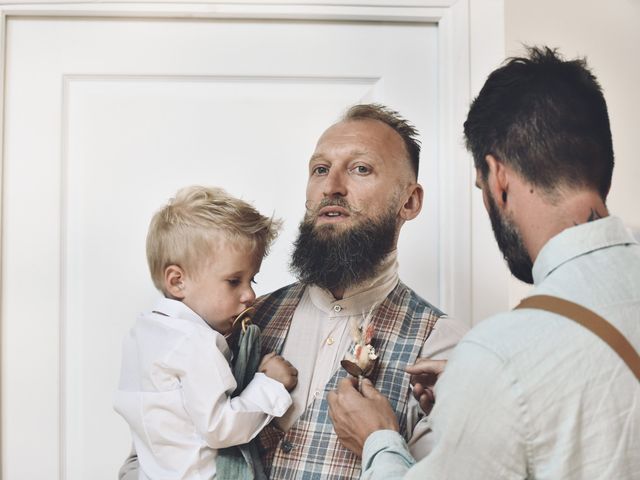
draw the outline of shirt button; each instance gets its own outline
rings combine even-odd
[[[332,345],[334,343],[334,339],[331,337],[330,337],[326,340],[326,344],[328,345]]]
[[[284,440],[281,446],[281,450],[285,453],[289,453],[293,449],[293,445],[291,442]]]
[[[339,305],[334,305],[333,309],[336,313],[341,311],[342,309],[343,308]]]

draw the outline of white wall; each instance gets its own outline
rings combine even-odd
[[[523,53],[522,44],[543,44],[558,48],[568,58],[585,57],[603,88],[609,109],[616,161],[611,192],[608,198],[608,206],[611,213],[620,216],[640,236],[640,162],[638,158],[638,115],[640,105],[640,0],[613,0],[609,1],[585,0],[506,0],[505,5],[505,41],[507,57]],[[510,284],[509,299],[513,306],[528,289],[514,279]]]

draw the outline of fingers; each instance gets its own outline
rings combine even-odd
[[[425,390],[422,384],[420,383],[415,383],[417,384],[413,385],[412,392],[413,395],[416,400],[419,400],[422,395],[424,394]]]
[[[430,413],[433,407],[435,402],[435,398],[433,390],[429,388],[425,388],[422,384],[418,383],[412,388],[412,393],[414,397],[418,402],[421,408],[426,414]]]
[[[364,443],[370,434],[375,431],[388,429],[399,431],[398,422],[396,416],[387,399],[377,391],[372,382],[363,378],[361,386],[362,394],[357,390],[358,378],[348,377],[340,380],[335,390],[328,393],[327,398],[329,406],[329,414],[334,425],[334,430],[340,441],[345,447],[360,457]]]
[[[381,395],[380,393],[369,379],[366,378],[362,380],[361,387],[361,391],[362,395],[366,398],[373,398],[377,397]]]
[[[434,360],[422,358],[417,360],[415,364],[406,366],[405,371],[413,375],[418,375],[433,374],[437,376],[441,374],[444,370],[446,366],[447,360]]]
[[[263,370],[270,361],[276,357],[276,352],[271,352],[265,355],[264,355],[260,363],[259,367],[259,371],[263,372]]]
[[[341,392],[345,392],[350,390],[354,390],[356,389],[358,384],[358,380],[355,378],[350,376],[348,377],[342,378],[338,383],[337,387],[337,391]]]
[[[287,367],[294,368],[292,364],[287,360],[286,360],[280,355],[279,355],[274,351],[264,355],[262,359],[260,364],[260,368],[264,368],[268,363],[274,360],[281,363]],[[297,369],[296,372],[297,375]]]
[[[328,392],[326,397],[327,399],[329,410],[329,414],[333,419],[333,415],[332,410],[337,400],[337,396],[336,391],[332,390],[332,391]]]
[[[274,351],[268,353],[263,356],[263,360],[268,360],[276,356],[276,352]]]
[[[418,400],[420,406],[423,411],[428,415],[432,410],[435,403],[435,398],[430,390],[425,390]]]
[[[282,359],[284,364],[288,369],[290,374],[297,376],[298,374],[298,370],[287,360]]]

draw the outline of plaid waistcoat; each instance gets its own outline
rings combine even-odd
[[[274,480],[305,479],[358,479],[361,472],[361,461],[339,443],[328,414],[327,393],[336,388],[338,381],[348,375],[341,367],[330,379],[321,395],[317,396],[286,434],[272,424],[263,429],[258,438],[262,459],[269,478]],[[375,310],[372,319],[375,334],[371,343],[379,356],[370,378],[375,385],[389,400],[398,418],[401,435],[407,436],[406,413],[410,393],[409,376],[404,370],[404,366],[415,362],[423,345],[442,313],[400,282]],[[258,299],[253,320],[262,330],[263,353],[272,351],[281,352],[294,313],[304,291],[304,286],[297,282]]]

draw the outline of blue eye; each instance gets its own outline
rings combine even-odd
[[[329,171],[329,169],[325,166],[319,165],[321,166],[317,166],[312,169],[312,174],[317,175],[326,175]]]
[[[356,165],[352,170],[356,173],[358,174],[365,175],[370,173],[371,171],[370,167],[369,167],[365,165]]]

